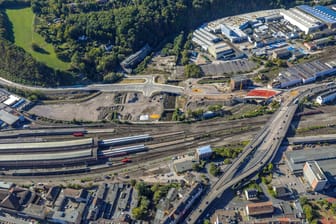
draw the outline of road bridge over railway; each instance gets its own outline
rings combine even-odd
[[[261,170],[265,165],[273,160],[279,148],[282,143],[290,126],[292,120],[298,107],[298,104],[303,97],[308,96],[312,96],[315,92],[329,88],[324,85],[317,86],[316,88],[310,88],[302,92],[296,97],[287,99],[287,101],[283,103],[280,109],[275,113],[264,127],[250,143],[245,149],[238,159],[232,163],[228,169],[226,169],[223,175],[211,188],[202,200],[199,206],[195,209],[192,212],[187,218],[185,222],[191,224],[200,222],[205,214],[209,213],[211,206],[217,199],[221,197],[224,192],[233,186],[253,176]]]

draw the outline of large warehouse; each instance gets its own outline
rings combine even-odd
[[[20,143],[16,143],[0,144],[0,163],[1,167],[13,168],[18,169],[16,168],[47,167],[54,167],[79,164],[85,164],[86,162],[93,161],[97,160],[97,149],[92,138],[84,138],[68,141],[46,142]]]
[[[336,12],[329,8],[323,6],[319,6],[311,7],[307,5],[302,5],[297,7],[300,10],[314,17],[324,23],[330,28],[335,28],[336,26]]]
[[[226,36],[232,43],[238,43],[247,41],[248,37],[247,36],[239,27],[235,27],[224,24],[221,24],[221,30],[222,34]]]
[[[291,24],[296,26],[307,34],[318,31],[318,30],[322,29],[325,24],[323,23],[319,20],[312,16],[301,11],[297,8],[290,8],[292,9],[281,11],[280,14],[285,17],[283,18],[286,20],[291,23]]]
[[[335,186],[336,184],[336,169],[335,165],[336,161],[336,150],[332,147],[327,147],[325,148],[313,149],[307,150],[303,150],[287,151],[284,155],[288,166],[290,171],[298,175],[302,175],[304,171],[303,169],[307,161],[316,161],[318,165],[324,173],[328,180],[328,184]]]
[[[204,28],[202,27],[197,29],[193,32],[193,36],[192,41],[198,45],[200,45],[204,50],[208,50],[209,47],[221,41],[221,39]]]
[[[299,64],[286,69],[280,72],[278,77],[277,77],[271,85],[275,88],[285,88],[301,84],[305,84],[313,82],[318,78],[330,75],[334,75],[336,73],[336,69],[334,65],[330,63],[324,63],[318,60],[310,62],[308,62],[303,64]]]

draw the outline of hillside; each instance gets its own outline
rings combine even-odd
[[[207,21],[222,17],[251,11],[281,7],[289,7],[295,4],[301,4],[306,1],[280,0],[238,0],[177,0],[173,1],[161,0],[124,0],[104,1],[90,0],[73,2],[72,0],[31,0],[31,7],[36,16],[36,24],[34,28],[48,43],[53,45],[58,59],[70,63],[73,72],[85,74],[88,79],[94,81],[102,81],[106,75],[111,76],[111,72],[117,72],[120,61],[146,44],[154,48],[161,46],[183,31],[185,35],[184,40],[191,30]],[[108,51],[103,48],[107,46],[112,48]],[[332,4],[332,1],[325,1]]]

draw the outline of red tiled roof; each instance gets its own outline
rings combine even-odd
[[[272,97],[278,94],[278,92],[273,90],[267,90],[257,89],[255,90],[251,90],[247,95],[247,97],[253,97],[268,98]]]

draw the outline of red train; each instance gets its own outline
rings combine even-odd
[[[124,163],[129,163],[133,161],[129,158],[125,158],[120,161]]]
[[[84,136],[84,133],[82,132],[74,132],[73,135],[75,137],[80,137]]]

